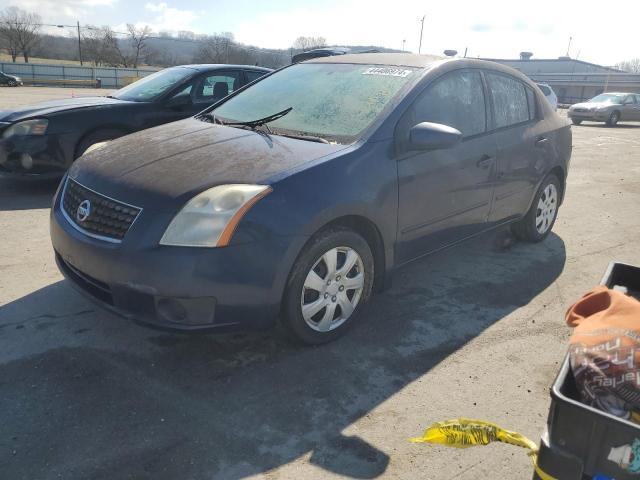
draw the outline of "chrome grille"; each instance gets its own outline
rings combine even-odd
[[[84,186],[70,178],[67,178],[62,198],[62,209],[68,221],[77,229],[90,236],[112,242],[120,242],[124,237],[142,209],[113,199],[98,193]],[[78,212],[80,204],[86,201],[90,202],[89,214],[83,219],[78,218]]]

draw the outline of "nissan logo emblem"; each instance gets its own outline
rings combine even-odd
[[[76,212],[76,217],[79,222],[83,222],[90,216],[91,210],[91,204],[89,200],[83,200],[79,205]]]

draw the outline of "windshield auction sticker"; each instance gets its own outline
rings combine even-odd
[[[401,69],[397,68],[381,67],[371,67],[362,72],[363,75],[378,75],[383,76],[406,77],[413,71],[411,70]]]

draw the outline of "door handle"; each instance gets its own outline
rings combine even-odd
[[[492,162],[493,158],[493,157],[487,154],[483,154],[480,158],[476,163],[477,168],[478,167],[483,167],[487,166]]]
[[[545,146],[548,142],[548,139],[545,137],[541,137],[535,142],[535,146],[537,147],[541,147]]]

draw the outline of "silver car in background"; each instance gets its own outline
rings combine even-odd
[[[620,121],[640,121],[640,94],[608,92],[600,94],[586,102],[572,105],[568,111],[568,115],[574,125],[578,125],[585,120],[601,122],[605,122],[608,126],[614,126]]]

